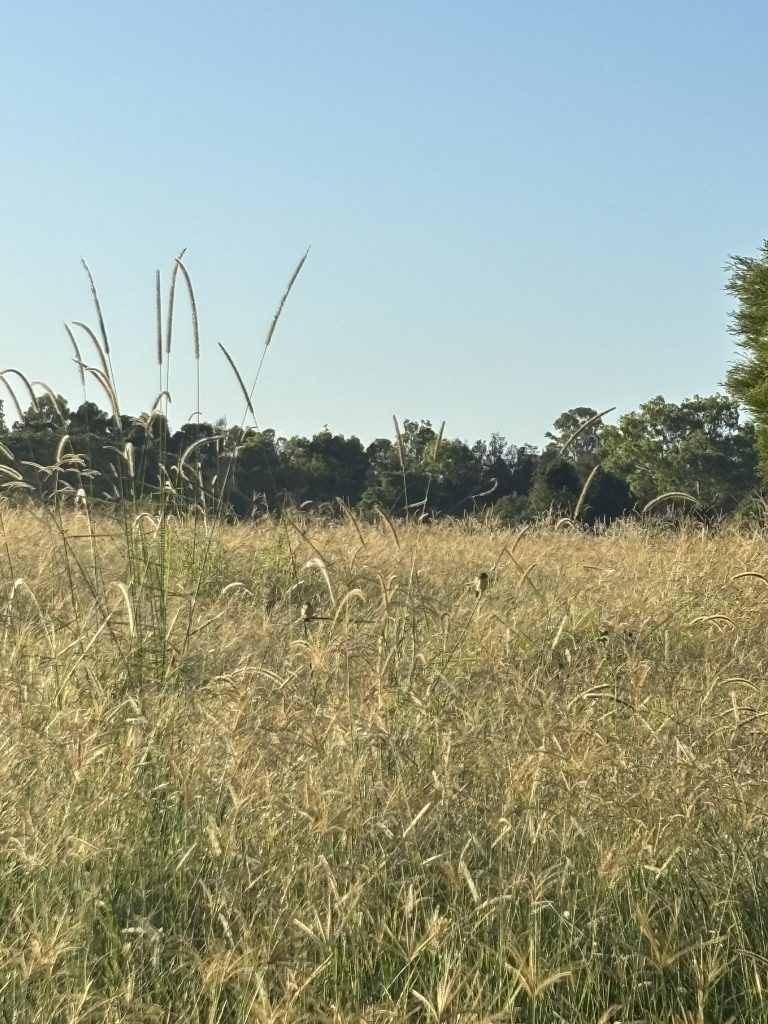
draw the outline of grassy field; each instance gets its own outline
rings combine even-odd
[[[429,527],[315,523],[297,518],[234,526],[142,516],[123,522],[94,514],[1,508],[1,570],[0,1019],[4,1022],[450,1022],[516,1021],[534,1024],[768,1021],[768,698],[768,546],[759,533],[666,531],[625,524],[600,536],[542,527],[518,534],[470,523]],[[473,580],[483,570],[491,582],[477,598]]]

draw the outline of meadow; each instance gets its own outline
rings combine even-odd
[[[389,520],[321,522],[295,513],[232,526],[196,515],[164,516],[4,504],[0,508],[1,687],[0,826],[0,1019],[7,1022],[247,1022],[523,1022],[527,1024],[768,1022],[768,701],[768,550],[761,530],[622,523],[595,535],[562,523],[515,532],[472,520],[423,526]],[[478,595],[474,580],[487,571],[490,585]]]

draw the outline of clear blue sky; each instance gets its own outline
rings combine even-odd
[[[183,246],[198,300],[202,338],[202,415],[239,423],[243,402],[216,343],[225,343],[250,384],[272,313],[294,265],[309,244],[313,247],[269,351],[255,397],[258,422],[283,434],[310,434],[324,426],[365,439],[392,434],[391,416],[447,420],[446,434],[472,440],[498,430],[515,442],[538,442],[560,412],[577,404],[628,411],[659,392],[671,400],[716,390],[734,353],[723,267],[729,253],[753,253],[768,232],[767,5],[763,2],[447,2],[205,3],[77,1],[71,4],[26,0],[0,12],[0,339],[3,363],[43,379],[77,405],[81,395],[62,321],[95,320],[79,256],[88,259],[102,294],[123,410],[135,414],[155,398],[154,272],[160,266],[165,286],[173,259]],[[196,409],[191,334],[183,313],[173,342],[171,418],[177,426]],[[88,396],[105,405],[95,385]]]

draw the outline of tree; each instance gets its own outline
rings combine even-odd
[[[51,495],[59,484],[59,477],[68,483],[69,470],[74,469],[71,465],[61,474],[53,472],[53,466],[58,463],[59,447],[62,440],[68,433],[69,410],[65,399],[60,396],[53,396],[46,393],[40,396],[23,412],[21,420],[14,423],[10,434],[4,441],[17,459],[23,461],[22,472],[25,480],[44,494]],[[65,453],[71,452],[68,446]]]
[[[69,416],[69,430],[74,435],[80,434],[114,439],[116,435],[115,430],[115,422],[112,416],[103,410],[95,403],[91,401],[85,401]]]
[[[578,472],[572,463],[563,457],[555,446],[551,446],[542,456],[533,475],[530,497],[531,510],[538,513],[551,511],[562,514],[568,514],[572,512],[581,491],[581,483]]]
[[[402,441],[406,466],[418,464],[424,460],[429,454],[433,454],[438,440],[438,434],[433,430],[430,420],[424,420],[420,422],[404,419],[400,433]]]
[[[377,438],[366,448],[366,454],[368,461],[368,475],[367,482],[369,486],[374,486],[383,474],[396,468],[398,458],[395,446],[390,439]]]
[[[14,423],[13,428],[14,432],[28,431],[33,433],[46,434],[50,433],[60,435],[67,429],[70,415],[67,402],[60,394],[54,398],[47,393],[37,397],[34,405],[30,405],[23,415],[21,421]]]
[[[368,465],[366,488],[361,497],[363,511],[379,505],[391,513],[399,515],[420,514],[434,504],[433,475],[436,469],[435,458],[439,436],[433,429],[429,420],[415,421],[405,419],[395,440],[377,439],[366,450]]]
[[[563,454],[568,460],[581,465],[588,465],[590,469],[599,461],[600,436],[604,426],[603,421],[594,419],[598,416],[597,410],[587,407],[576,407],[561,414],[553,425],[555,433],[549,432],[545,436],[560,449],[564,445],[581,429],[581,431],[573,440]],[[589,420],[596,420],[587,427],[582,429]]]
[[[491,498],[491,494],[479,497],[501,473],[492,471],[503,457],[507,442],[495,434],[490,446],[478,441],[471,447],[461,440],[444,438],[442,430],[435,432],[428,420],[417,421],[405,419],[396,440],[377,439],[366,450],[368,462],[367,487],[361,499],[364,509],[378,504],[394,514],[420,516],[424,513],[460,515]],[[504,470],[509,477],[508,467],[503,465]]]
[[[288,490],[297,502],[312,500],[316,502],[331,501],[340,496],[354,505],[359,501],[364,490],[368,471],[368,462],[365,450],[357,437],[345,438],[326,429],[316,434],[311,440],[294,436],[283,443],[282,452],[286,467]]]
[[[533,445],[527,445],[517,446],[514,452],[510,451],[509,459],[511,468],[511,474],[509,484],[509,493],[514,496],[522,496],[529,495],[532,487],[534,474],[541,459],[541,454]]]
[[[284,499],[285,479],[281,455],[278,451],[274,430],[254,431],[236,427],[229,430],[226,441],[226,452],[220,470],[222,485],[226,487],[225,496],[237,515],[245,516],[258,507],[277,508]],[[228,459],[234,459],[234,468],[230,466]]]
[[[498,522],[505,526],[512,526],[526,521],[530,514],[530,504],[527,496],[506,494],[493,504],[493,513]]]
[[[740,422],[738,403],[726,396],[718,394],[708,397],[696,396],[679,404],[669,403],[659,396],[641,405],[640,410],[622,416],[617,426],[606,426],[601,437],[601,461],[605,467],[625,477],[634,495],[642,504],[668,491],[684,491],[697,497],[703,505],[726,510],[733,508],[756,484],[756,451],[753,425]]]
[[[606,426],[591,407],[575,407],[561,414],[553,424],[554,432],[547,433],[550,443],[542,455],[533,480],[531,496],[531,511],[540,512],[550,508],[573,514],[578,504],[580,521],[590,526],[599,521],[609,522],[621,516],[632,507],[633,500],[623,475],[615,474],[601,464],[603,456],[602,439]],[[585,496],[578,502],[583,491]]]
[[[438,448],[437,444],[423,454],[422,463],[428,474],[428,499],[426,511],[431,508],[443,513],[462,515],[463,511],[474,508],[473,495],[487,489],[488,481],[483,479],[481,460],[473,449],[460,440],[442,439]]]
[[[14,422],[9,442],[16,455],[46,465],[54,461],[55,453],[61,438],[69,432],[69,410],[66,400],[61,396],[54,397],[44,393],[22,413],[22,420]]]
[[[591,481],[586,493],[579,520],[590,526],[598,522],[610,522],[621,517],[631,510],[635,502],[626,480],[622,475],[611,472],[601,466]]]
[[[491,498],[495,503],[506,497],[518,497],[527,495],[530,489],[533,472],[538,459],[538,451],[530,445],[517,446],[508,443],[500,433],[493,433],[489,442],[477,441],[473,449],[483,482],[496,480],[496,487]]]
[[[131,488],[127,463],[120,453],[125,451],[122,441],[122,432],[111,415],[101,409],[94,402],[86,401],[70,414],[68,423],[69,443],[72,451],[84,457],[86,465],[90,472],[77,482],[78,486],[84,486],[89,498],[112,496],[116,493],[129,493]],[[118,485],[118,480],[122,477],[124,486]]]
[[[727,265],[730,275],[726,288],[738,301],[738,309],[732,313],[730,330],[738,339],[737,344],[743,354],[740,360],[733,365],[726,376],[726,386],[732,395],[748,409],[755,419],[757,446],[762,476],[768,478],[768,240],[764,241],[757,257],[733,256]]]

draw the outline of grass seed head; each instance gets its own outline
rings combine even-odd
[[[475,594],[478,600],[487,589],[489,584],[489,574],[483,570],[476,576],[474,583]]]

